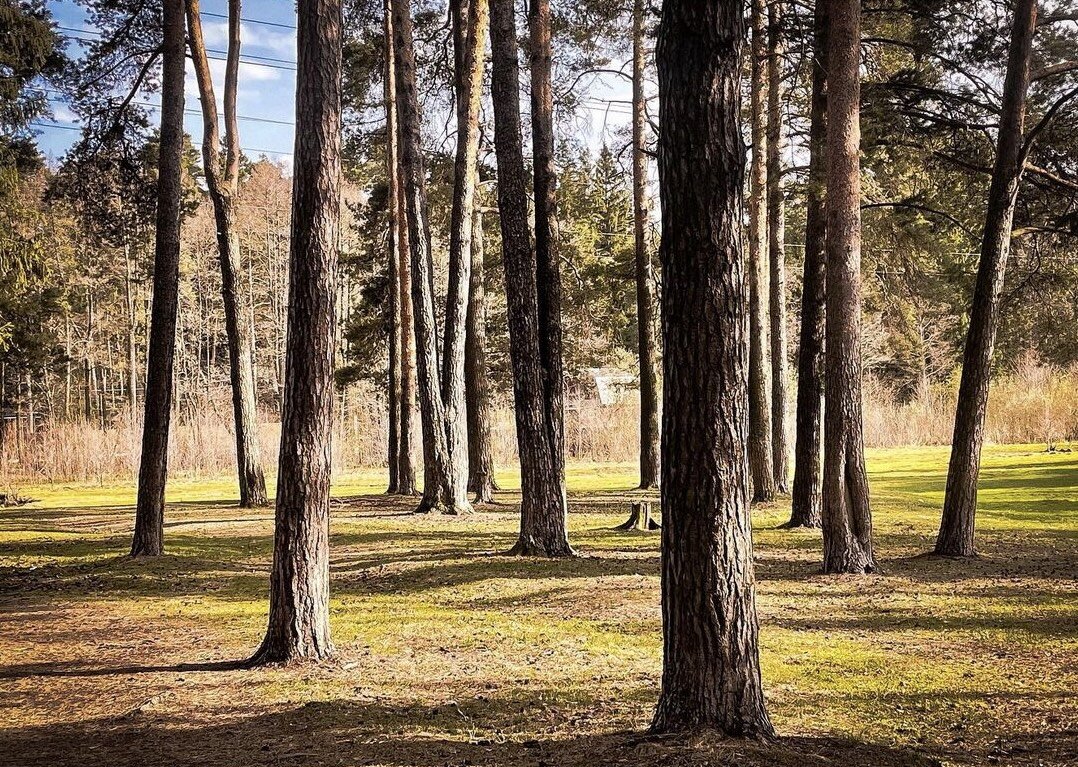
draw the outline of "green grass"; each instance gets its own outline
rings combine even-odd
[[[819,533],[776,529],[789,515],[788,501],[753,510],[763,673],[771,714],[784,741],[765,747],[693,742],[673,750],[622,733],[644,730],[657,694],[661,660],[657,535],[612,530],[627,514],[635,478],[632,465],[573,465],[569,471],[571,541],[583,556],[560,562],[502,557],[515,539],[517,475],[500,476],[503,503],[462,519],[409,516],[411,504],[384,497],[381,471],[339,478],[332,515],[332,625],[339,661],[324,667],[241,671],[203,664],[239,659],[253,651],[264,627],[273,513],[236,510],[233,482],[181,479],[170,485],[165,557],[153,562],[128,560],[133,488],[83,485],[19,488],[36,503],[0,512],[0,704],[15,712],[0,729],[0,751],[25,764],[48,754],[48,764],[178,764],[746,764],[1070,764],[1078,745],[1078,582],[1078,454],[1048,454],[1034,446],[994,447],[986,451],[978,520],[979,560],[957,561],[918,556],[932,548],[942,497],[948,451],[940,448],[870,451],[869,464],[881,577],[819,576]]]

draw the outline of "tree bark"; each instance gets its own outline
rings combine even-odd
[[[172,402],[178,296],[182,181],[185,43],[184,0],[163,0],[163,69],[161,85],[161,126],[158,168],[157,211],[155,243],[154,284],[142,443],[132,556],[155,556],[163,553],[164,496],[167,475],[168,441]]]
[[[825,64],[828,22],[826,0],[815,2],[813,27],[814,31],[809,140],[809,182],[807,190],[805,238],[796,412],[795,462],[791,517],[786,526],[816,528],[821,526],[821,483],[822,427],[824,402],[826,295],[826,214],[825,210],[826,154],[827,71]]]
[[[974,536],[978,481],[994,346],[998,324],[1000,303],[1025,152],[1023,136],[1033,37],[1036,28],[1037,6],[1035,0],[1019,0],[1014,11],[995,161],[990,186],[976,282],[966,342],[941,524],[935,547],[936,555],[971,557],[975,555]]]
[[[491,407],[486,354],[486,306],[485,293],[483,224],[482,211],[476,205],[472,241],[472,264],[465,355],[465,368],[469,449],[469,490],[475,494],[474,503],[488,503],[493,501],[494,490],[499,489],[495,480],[491,425]]]
[[[389,427],[387,454],[389,479],[387,494],[398,494],[400,490],[402,395],[402,325],[399,242],[397,235],[398,224],[397,198],[399,182],[399,156],[395,90],[396,82],[393,42],[392,8],[390,0],[385,0],[384,7],[384,100],[386,116],[387,228],[387,248],[389,283],[389,360],[388,393]]]
[[[484,55],[489,26],[489,0],[453,0],[450,5],[453,27],[457,138],[450,226],[450,264],[442,377],[442,394],[446,405],[447,431],[454,455],[464,454],[466,459],[454,461],[455,481],[468,489],[471,479],[472,439],[470,433],[472,414],[468,406],[468,326],[474,282],[472,276],[474,254],[482,245],[475,242],[476,220],[476,188],[478,180],[479,119],[484,71]],[[490,501],[490,488],[483,487],[484,498],[477,494],[477,500]],[[489,424],[487,439],[489,448]]]
[[[281,444],[268,629],[252,664],[324,659],[332,654],[329,621],[329,504],[332,426],[334,412],[335,310],[339,233],[340,198],[341,64],[342,16],[340,0],[299,0],[297,18],[297,83],[288,323]]]
[[[765,0],[751,0],[750,93],[750,113],[752,145],[749,210],[749,332],[750,336],[749,379],[749,458],[754,502],[769,502],[774,500],[776,492],[772,443],[772,426],[770,336],[768,304],[769,288],[767,216],[766,115],[765,111],[767,84],[766,71],[767,45]]]
[[[568,541],[562,424],[559,292],[557,266],[549,261],[541,265],[532,245],[528,219],[527,173],[524,166],[520,115],[519,62],[513,0],[494,0],[491,4],[492,98],[494,108],[498,193],[514,387],[517,440],[522,482],[521,533],[511,553],[555,557],[574,555]],[[533,82],[533,113],[537,113],[533,131],[536,135],[536,242],[544,242],[544,258],[550,259],[550,231],[553,197],[551,156],[546,149],[552,142],[552,126],[544,122],[544,104],[549,104],[550,89],[541,72],[533,75],[540,87],[537,93]],[[532,47],[536,49],[533,69],[549,71],[549,9],[531,7],[528,15],[534,19]]]
[[[137,411],[137,392],[138,388],[137,367],[136,324],[132,258],[130,252],[130,245],[125,245],[125,302],[127,314],[127,365],[128,369],[127,383],[128,406],[131,419],[134,419]]]
[[[236,202],[239,192],[240,152],[236,106],[238,73],[240,61],[240,0],[228,0],[228,50],[226,63],[223,102],[225,117],[225,158],[221,157],[216,100],[201,24],[199,0],[186,0],[191,54],[202,103],[203,127],[202,152],[205,178],[215,217],[231,385],[241,507],[248,508],[268,505],[268,500],[257,430],[257,419],[250,328],[243,320],[240,309],[248,302],[240,276],[240,248],[236,222]]]
[[[646,122],[644,92],[644,0],[634,0],[633,14],[632,135],[634,238],[635,253],[640,407],[640,489],[657,488],[660,476],[660,454],[658,356],[656,333],[655,302],[652,289],[654,278],[651,256],[647,246],[647,213],[646,201],[647,163],[645,131]]]
[[[385,0],[385,38],[387,66],[387,160],[388,196],[387,207],[390,212],[394,248],[391,257],[395,259],[396,283],[395,299],[399,313],[397,324],[400,369],[399,374],[399,416],[397,441],[396,489],[390,491],[405,496],[417,495],[416,473],[413,440],[416,397],[416,363],[414,319],[410,255],[410,245],[404,188],[401,182],[402,164],[400,149],[400,126],[396,87],[396,52],[391,0]]]
[[[861,245],[859,127],[860,4],[858,0],[830,0],[828,51],[827,184],[826,349],[826,397],[822,517],[824,552],[823,570],[827,573],[864,573],[876,571],[862,428],[861,355]]]
[[[397,97],[401,131],[402,185],[405,190],[412,272],[412,296],[416,306],[415,321],[425,464],[423,496],[417,512],[437,511],[450,514],[462,514],[472,510],[467,495],[467,441],[463,389],[463,345],[469,280],[463,252],[456,263],[458,286],[451,286],[451,291],[463,292],[463,313],[456,311],[452,318],[447,315],[447,335],[459,336],[459,345],[454,342],[452,360],[439,358],[438,337],[434,307],[433,278],[429,217],[421,139],[421,116],[417,91],[410,0],[392,0],[395,45]],[[453,369],[452,375],[444,379],[441,373],[444,365]],[[451,306],[462,301],[451,294]]]
[[[741,244],[745,150],[739,128],[741,47],[745,29],[740,2],[699,3],[694,0],[666,0],[663,4],[657,51],[660,102],[659,173],[663,221],[660,251],[664,280],[662,307],[664,358],[661,568],[664,659],[661,692],[651,729],[660,732],[710,729],[731,737],[772,737],[761,684],[748,490],[747,431],[747,320],[745,264]]]
[[[766,171],[768,251],[770,270],[770,320],[772,404],[772,445],[774,476],[777,492],[789,493],[789,448],[786,420],[788,400],[788,354],[786,321],[785,206],[782,178],[782,155],[785,145],[781,108],[782,98],[782,62],[785,51],[782,28],[784,11],[781,0],[773,0],[768,5],[767,106],[767,129],[766,133],[767,163]]]
[[[413,496],[418,494],[416,475],[414,442],[415,408],[417,396],[417,367],[415,337],[414,308],[412,297],[412,287],[410,247],[404,188],[400,181],[401,162],[399,150],[399,123],[398,119],[397,170],[396,194],[394,199],[396,218],[396,239],[399,282],[401,379],[398,485],[398,495]]]

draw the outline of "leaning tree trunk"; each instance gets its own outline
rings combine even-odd
[[[187,0],[187,13],[191,53],[202,105],[203,131],[202,150],[206,183],[214,210],[220,267],[236,442],[240,505],[246,508],[267,505],[268,500],[257,433],[257,422],[251,339],[248,325],[242,320],[240,307],[247,303],[239,273],[240,250],[235,207],[239,191],[240,153],[236,105],[238,73],[240,61],[240,0],[229,0],[228,43],[224,88],[225,133],[224,138],[226,157],[221,156],[216,99],[201,25],[199,0]]]
[[[329,621],[329,504],[332,426],[334,409],[335,307],[339,234],[341,166],[340,162],[342,13],[340,0],[298,0],[296,127],[294,161],[288,322],[281,443],[268,629],[251,663],[265,663],[323,659],[332,654]]]
[[[386,141],[385,146],[387,182],[387,249],[389,285],[388,317],[389,321],[388,432],[387,459],[389,479],[387,494],[400,493],[400,464],[402,405],[402,380],[400,274],[399,241],[397,235],[397,189],[399,185],[398,136],[395,91],[396,87],[392,40],[393,34],[391,1],[384,0],[384,103],[386,115]]]
[[[171,416],[178,298],[182,177],[185,45],[184,0],[163,0],[163,69],[161,85],[161,127],[159,147],[154,282],[142,446],[132,556],[154,556],[163,553],[163,523],[169,429]]]
[[[433,291],[433,268],[424,164],[421,139],[421,116],[416,83],[416,69],[413,46],[413,31],[409,0],[392,0],[396,69],[397,99],[401,131],[402,185],[405,191],[412,272],[412,295],[415,306],[415,324],[425,464],[425,484],[418,512],[437,511],[450,514],[460,514],[471,510],[467,492],[467,444],[463,392],[463,331],[466,314],[456,313],[447,327],[447,335],[460,336],[460,345],[453,350],[460,360],[440,360]],[[442,364],[453,368],[454,393],[459,383],[459,407],[443,398]],[[468,282],[465,272],[463,286],[465,313]],[[464,268],[462,263],[457,263],[456,270]]]
[[[248,325],[240,315],[240,308],[246,301],[241,295],[243,282],[239,274],[239,239],[236,231],[234,197],[215,194],[211,191],[211,198],[215,204],[215,218],[217,222],[223,298],[234,419],[241,508],[267,506],[269,501],[261,458],[261,448],[258,440],[255,386],[252,359],[253,351]]]
[[[544,285],[545,308],[540,297],[539,280],[550,279],[550,266],[540,271],[529,231],[527,177],[523,159],[520,110],[519,63],[513,0],[493,0],[491,7],[492,98],[494,110],[498,192],[514,390],[517,441],[522,481],[521,532],[513,553],[559,556],[572,556],[567,533],[567,508],[560,426],[560,397],[553,413],[554,397],[547,394],[553,369],[557,369],[559,380],[551,388],[560,392],[560,327],[553,327],[549,291],[557,285]],[[547,238],[553,188],[549,188],[536,197]],[[552,182],[550,167],[535,176],[543,176],[544,183]],[[532,93],[540,107],[549,93]],[[545,23],[540,14],[536,21],[540,38]],[[544,153],[547,139],[542,135],[536,139]],[[543,118],[540,113],[536,123],[542,134]],[[556,361],[549,358],[552,348],[557,350]],[[537,168],[549,158],[536,159]],[[543,69],[541,49],[538,64]]]
[[[769,284],[767,221],[766,126],[765,108],[767,84],[765,67],[767,54],[765,15],[765,0],[752,0],[751,4],[750,95],[750,111],[752,146],[749,211],[749,441],[748,446],[753,495],[753,502],[773,502],[776,493],[772,442],[772,426],[770,340],[768,304]]]
[[[468,321],[465,354],[465,372],[468,420],[469,458],[469,490],[475,494],[474,503],[488,503],[493,501],[494,490],[499,489],[495,481],[491,425],[491,407],[486,354],[486,308],[484,274],[484,248],[482,212],[477,204],[473,219],[471,284],[468,308]]]
[[[822,510],[825,573],[866,573],[877,569],[873,553],[872,524],[862,430],[861,353],[861,224],[860,207],[859,122],[860,0],[829,0],[827,156],[826,375],[825,441]]]
[[[647,246],[647,212],[646,201],[647,163],[645,129],[646,121],[644,91],[644,0],[634,0],[633,15],[632,132],[634,243],[635,251],[640,407],[640,442],[639,447],[640,489],[658,487],[660,471],[658,352],[657,347],[655,313],[655,301],[652,290],[654,279],[651,255]]]
[[[809,181],[807,191],[805,239],[796,412],[795,463],[791,517],[786,526],[816,528],[821,527],[821,471],[826,309],[826,215],[824,205],[826,177],[826,101],[827,1],[819,0],[814,9],[814,31],[809,140]]]
[[[768,246],[768,259],[770,267],[770,310],[772,438],[773,467],[776,489],[783,493],[789,492],[789,449],[786,419],[788,396],[788,359],[786,317],[785,214],[782,181],[782,154],[785,144],[781,110],[782,96],[782,60],[785,52],[782,27],[783,7],[781,0],[773,0],[768,6],[768,37],[767,74],[766,191]]]
[[[740,60],[744,26],[740,2],[699,3],[694,0],[666,0],[663,5],[657,51],[660,102],[659,173],[663,220],[660,255],[664,278],[662,301],[664,368],[661,571],[664,654],[661,692],[651,729],[660,732],[712,729],[731,737],[767,737],[774,734],[765,707],[760,672],[748,490],[747,437],[747,361],[745,267],[741,244],[745,150],[740,133]]]
[[[1033,35],[1036,27],[1037,5],[1035,0],[1018,0],[1010,41],[996,156],[989,192],[977,277],[966,342],[942,517],[935,553],[948,556],[975,556],[974,533],[978,481],[993,352],[1015,209],[1024,158],[1023,133],[1027,91],[1029,86]]]

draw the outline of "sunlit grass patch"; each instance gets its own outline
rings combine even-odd
[[[273,510],[236,508],[232,481],[180,479],[172,483],[166,517],[166,557],[146,562],[126,558],[132,519],[132,488],[72,485],[29,489],[37,503],[0,510],[0,702],[16,713],[0,732],[0,753],[49,752],[52,764],[82,764],[85,753],[106,754],[116,763],[135,763],[140,732],[175,764],[218,764],[255,763],[440,764],[655,764],[664,759],[613,734],[647,726],[662,668],[658,534],[617,531],[634,499],[659,497],[635,490],[635,465],[571,465],[568,474],[571,537],[579,558],[549,561],[505,557],[517,533],[518,476],[504,474],[499,502],[462,519],[411,515],[415,500],[387,497],[377,470],[339,479],[331,512],[331,620],[339,660],[324,667],[245,671],[211,665],[247,657],[265,630]],[[937,528],[948,453],[939,447],[869,452],[878,553],[885,575],[861,578],[820,576],[820,532],[777,529],[789,514],[789,500],[753,509],[762,670],[772,716],[789,745],[729,761],[738,764],[922,764],[926,754],[952,764],[1057,764],[1078,719],[1078,707],[1069,691],[1078,686],[1078,539],[1074,503],[1078,457],[1021,445],[986,451],[976,561],[927,558]],[[870,744],[851,757],[846,737]]]

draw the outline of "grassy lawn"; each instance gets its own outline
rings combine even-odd
[[[500,557],[515,540],[514,475],[502,476],[501,504],[464,519],[409,516],[412,505],[383,497],[381,472],[346,477],[337,483],[332,525],[332,626],[339,659],[325,666],[236,671],[227,664],[254,651],[264,628],[273,513],[238,511],[231,481],[178,480],[172,484],[166,521],[166,557],[150,562],[128,561],[133,487],[57,486],[20,488],[36,503],[0,511],[0,764],[215,765],[694,765],[1076,765],[1078,753],[1078,453],[1048,455],[1037,447],[990,448],[981,481],[978,543],[982,558],[966,562],[917,556],[930,549],[937,527],[948,451],[939,448],[873,451],[870,460],[880,577],[819,576],[819,533],[775,529],[788,515],[788,501],[754,511],[763,672],[771,714],[782,739],[769,745],[645,737],[661,671],[658,535],[611,530],[627,517],[634,467],[580,464],[570,468],[571,538],[581,558],[553,562]]]

